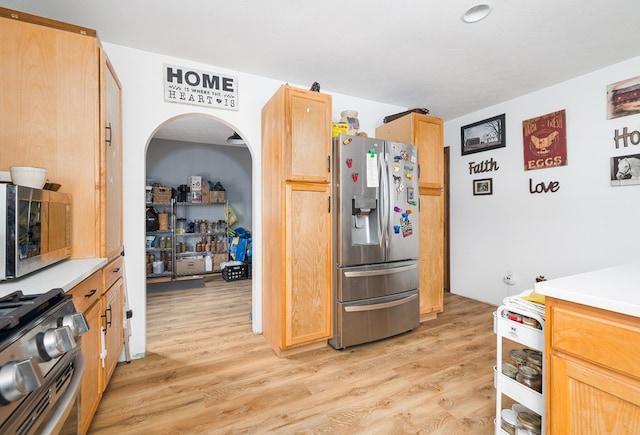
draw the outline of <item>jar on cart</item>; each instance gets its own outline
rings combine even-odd
[[[538,415],[531,412],[519,412],[517,415],[516,428],[515,435],[541,435],[541,419]]]
[[[542,379],[540,371],[532,367],[526,366],[520,366],[518,369],[518,373],[516,376],[516,380],[522,384],[540,393],[542,392]]]

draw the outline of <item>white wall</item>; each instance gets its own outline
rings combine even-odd
[[[614,145],[614,131],[627,126],[631,132],[640,130],[640,114],[610,120],[606,120],[606,85],[640,75],[640,57],[638,57],[475,113],[445,123],[445,145],[450,147],[450,174],[451,292],[498,305],[504,297],[532,288],[537,275],[543,275],[549,279],[627,262],[640,256],[640,238],[638,230],[640,211],[640,185],[610,187],[610,157],[640,153],[640,146],[616,149]],[[522,121],[562,109],[566,109],[568,166],[524,171]],[[461,156],[460,135],[461,126],[506,113],[506,148]],[[494,192],[492,196],[472,196],[472,179],[493,178]],[[561,188],[555,193],[533,194],[529,193],[529,178],[534,183],[558,181]],[[492,158],[497,162],[499,170],[469,175],[469,162],[479,162]],[[507,271],[514,272],[519,281],[515,286],[507,286],[502,280]]]
[[[225,189],[226,197],[239,221],[233,227],[251,230],[252,218],[252,187],[251,156],[246,146],[236,146],[216,145],[167,140],[154,138],[148,147],[146,165],[146,178],[167,186],[175,188],[182,184],[189,184],[189,175],[201,175],[205,181],[220,182]],[[222,207],[217,211],[222,215]],[[201,218],[206,216],[197,216]]]
[[[252,155],[253,187],[253,218],[252,229],[254,246],[253,257],[253,294],[252,298],[253,326],[254,333],[262,333],[261,300],[261,282],[262,267],[260,254],[262,227],[260,220],[261,208],[261,109],[274,93],[287,80],[279,81],[259,77],[209,65],[205,65],[103,42],[106,51],[121,81],[123,90],[123,132],[124,234],[126,275],[130,306],[133,311],[130,345],[132,358],[144,357],[146,346],[146,290],[144,241],[145,183],[145,166],[147,145],[159,126],[174,117],[192,113],[206,114],[230,126],[244,138]],[[165,63],[236,76],[238,80],[239,111],[231,111],[163,102],[162,68]],[[405,108],[383,104],[333,93],[333,121],[339,121],[339,112],[350,108],[359,112],[360,128],[372,136],[376,126],[380,125],[384,116],[405,110]],[[311,83],[297,86],[309,89]],[[321,88],[322,92],[330,93],[328,89]]]

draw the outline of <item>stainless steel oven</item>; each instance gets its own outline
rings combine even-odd
[[[40,434],[80,434],[77,408],[78,394],[84,369],[85,361],[80,345],[80,336],[89,329],[83,314],[75,311],[71,297],[64,294],[63,290],[57,289],[38,295],[24,295],[20,290],[0,299],[0,432],[23,435]]]

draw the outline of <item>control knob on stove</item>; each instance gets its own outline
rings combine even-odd
[[[83,313],[81,312],[76,312],[72,314],[65,315],[62,320],[62,326],[66,326],[70,328],[75,337],[77,337],[89,331],[89,326]]]
[[[15,401],[35,390],[41,386],[44,380],[43,376],[35,363],[30,359],[22,361],[11,361],[0,368],[0,404],[6,404]]]
[[[39,355],[44,361],[48,361],[59,356],[75,347],[76,343],[72,332],[70,328],[66,326],[62,326],[57,328],[48,330],[43,333],[39,333],[36,337],[36,343]]]

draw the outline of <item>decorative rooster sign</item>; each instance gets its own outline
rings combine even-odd
[[[566,121],[565,110],[560,111],[523,121],[524,160],[525,170],[539,169],[567,165],[566,136]]]

